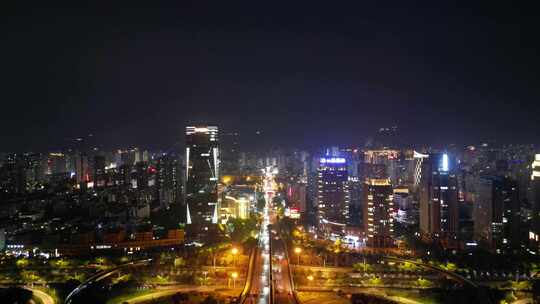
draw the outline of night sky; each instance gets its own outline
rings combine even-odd
[[[492,1],[472,6],[467,0],[460,6],[433,1],[421,4],[403,0],[384,7],[377,1],[356,1],[356,6],[341,6],[339,1],[284,3],[254,1],[235,4],[230,1],[171,1],[175,6],[159,7],[126,7],[106,1],[88,7],[55,8],[31,7],[27,1],[15,1],[24,6],[2,8],[1,89],[0,151],[52,149],[67,147],[69,139],[92,133],[96,141],[106,147],[137,145],[153,148],[166,148],[183,139],[183,129],[186,124],[199,121],[215,123],[226,131],[238,131],[246,142],[255,143],[255,130],[261,130],[267,144],[309,146],[332,144],[361,144],[381,126],[399,125],[404,138],[414,143],[475,143],[482,140],[540,143],[540,109],[538,17],[533,7],[509,7],[521,3]]]

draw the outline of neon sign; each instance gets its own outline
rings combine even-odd
[[[320,159],[320,163],[326,163],[337,164],[341,164],[346,162],[346,159],[344,158],[338,158],[334,157],[332,158],[322,158]]]

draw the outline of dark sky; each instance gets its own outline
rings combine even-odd
[[[400,1],[393,5],[385,1],[357,1],[354,6],[341,6],[340,1],[298,2],[253,1],[235,5],[232,1],[199,1],[162,1],[173,5],[160,7],[126,7],[105,1],[86,7],[31,7],[27,1],[15,1],[28,6],[2,7],[0,60],[2,117],[0,123],[0,151],[59,148],[67,144],[67,139],[90,133],[104,146],[141,145],[151,147],[166,147],[181,139],[185,123],[200,121],[214,122],[227,130],[237,130],[252,142],[255,130],[262,130],[266,140],[277,145],[360,144],[379,127],[397,124],[407,139],[415,143],[470,142],[487,139],[540,143],[540,110],[538,17],[533,7],[516,7],[521,3],[492,1],[472,6],[467,0],[464,5]]]

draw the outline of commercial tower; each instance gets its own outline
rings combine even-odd
[[[531,228],[529,232],[529,251],[535,254],[540,254],[540,154],[536,154],[534,160],[532,164],[532,172],[531,176],[532,182],[531,184],[533,192],[533,203],[532,210],[533,208],[532,221]]]
[[[447,244],[449,241],[457,239],[458,226],[459,221],[458,212],[458,200],[457,179],[454,167],[454,161],[447,153],[440,153],[436,154],[430,154],[429,157],[424,159],[422,163],[422,172],[420,192],[420,232],[424,240],[434,240],[438,239]]]
[[[156,167],[157,179],[156,183],[157,187],[160,205],[162,208],[166,208],[179,201],[181,189],[179,176],[180,168],[179,160],[173,156],[165,154],[161,156],[157,159]]]
[[[365,176],[369,176],[375,178],[389,178],[394,185],[399,184],[398,172],[400,153],[398,150],[384,149],[379,150],[368,150],[364,151],[364,172]]]
[[[385,179],[367,178],[364,184],[364,188],[363,192],[364,196],[363,216],[364,228],[368,238],[368,246],[375,247],[393,247],[393,242],[394,228],[392,215],[394,211],[393,200],[393,190],[389,179]]]
[[[75,171],[76,175],[75,175],[77,183],[81,186],[83,185],[86,186],[86,182],[87,183],[91,180],[90,177],[90,168],[87,155],[83,153],[77,153],[75,159]]]
[[[476,240],[500,253],[502,251],[506,249],[517,249],[519,246],[519,227],[520,221],[519,214],[520,210],[519,201],[519,192],[517,183],[509,177],[501,176],[482,176],[478,180],[475,186],[477,194],[475,199],[473,211],[474,229],[474,236]]]
[[[326,231],[342,229],[348,221],[349,215],[349,211],[350,195],[349,191],[347,166],[345,158],[335,157],[326,157],[319,160],[319,166],[317,170],[317,200],[318,222]]]
[[[191,225],[188,229],[188,233],[203,234],[210,229],[211,224],[216,224],[218,219],[218,189],[220,158],[218,140],[218,128],[215,126],[188,126],[186,129],[186,153],[185,157],[186,163],[185,173],[186,173],[185,184],[186,224]]]

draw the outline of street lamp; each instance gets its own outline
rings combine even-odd
[[[233,256],[233,263],[235,267],[236,265],[236,255],[238,254],[239,250],[235,247],[234,246],[231,250],[231,252]]]
[[[294,250],[294,251],[297,255],[298,263],[296,264],[300,265],[300,254],[302,251],[303,250],[299,247],[296,247]]]
[[[208,271],[203,271],[204,277],[204,281],[203,282],[206,286],[207,282],[207,279]]]
[[[231,272],[231,276],[233,279],[233,288],[235,288],[235,283],[237,276],[238,278],[238,274],[237,272],[233,272],[232,274]]]
[[[308,281],[308,285],[311,285],[311,283],[314,279],[313,275],[308,275],[307,278]]]

